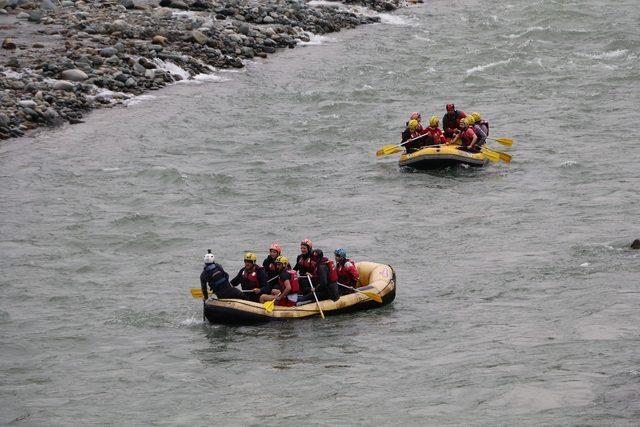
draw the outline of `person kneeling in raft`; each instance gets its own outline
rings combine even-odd
[[[297,274],[294,270],[290,269],[289,260],[284,256],[281,255],[276,258],[275,263],[278,274],[278,284],[274,286],[269,290],[260,296],[260,302],[265,302],[275,300],[276,305],[283,306],[287,306],[291,307],[295,306],[298,300],[299,285],[298,281]]]
[[[237,275],[230,282],[231,285],[236,286],[240,284],[242,289],[245,293],[244,298],[251,301],[258,302],[261,294],[268,293],[267,275],[264,268],[256,264],[257,256],[251,252],[246,252],[244,255],[244,267],[240,269]]]
[[[311,257],[314,267],[313,273],[308,273],[305,279],[315,284],[315,291],[319,300],[328,299],[336,301],[340,298],[337,281],[338,281],[337,271],[333,261],[323,256],[323,251],[315,248],[312,252]],[[299,298],[298,301],[303,303],[314,302],[315,298],[312,293]]]
[[[224,270],[220,264],[215,263],[215,257],[209,248],[208,251],[203,258],[204,264],[204,269],[200,276],[201,286],[204,302],[209,298],[208,289],[210,288],[213,294],[214,294],[220,299],[245,299],[244,294],[239,290],[231,286],[228,279],[228,275]]]

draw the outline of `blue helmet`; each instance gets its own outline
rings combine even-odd
[[[346,258],[347,254],[346,255],[346,250],[342,248],[337,248],[334,252],[334,254],[341,257],[342,258]]]

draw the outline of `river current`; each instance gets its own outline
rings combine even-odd
[[[466,425],[637,425],[640,415],[640,253],[627,247],[639,235],[640,153],[634,128],[640,96],[640,13],[635,1],[478,1],[431,1],[384,16],[381,23],[312,39],[310,45],[288,50],[234,72],[220,71],[205,81],[179,84],[134,100],[128,107],[96,111],[79,124],[0,144],[0,425]],[[210,247],[230,275],[242,266],[242,251],[254,250],[262,260],[271,241],[278,241],[293,258],[303,237],[328,252],[342,245],[353,259],[389,263],[397,271],[398,293],[394,303],[381,309],[335,317],[248,327],[211,326],[202,322],[201,302],[190,297],[188,288],[199,286],[202,254]],[[376,160],[375,150],[396,141],[410,112],[441,116],[448,101],[467,112],[478,111],[491,122],[492,134],[517,140],[509,150],[513,163],[427,173],[401,171],[394,156]]]

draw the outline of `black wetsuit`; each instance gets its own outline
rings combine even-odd
[[[241,299],[245,299],[243,293],[239,290],[231,286],[228,279],[228,275],[219,264],[214,263],[205,265],[204,269],[200,276],[202,292],[206,300],[209,296],[208,291],[208,286],[212,292],[220,299],[226,299],[230,298]]]
[[[267,275],[264,268],[256,266],[255,269],[257,283],[246,279],[243,275],[245,268],[241,268],[237,275],[230,282],[231,285],[236,286],[240,283],[242,290],[251,290],[255,288],[260,288],[260,293],[248,292],[243,292],[244,298],[251,301],[258,302],[261,294],[266,294],[270,293],[267,282]]]

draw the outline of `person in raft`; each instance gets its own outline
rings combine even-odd
[[[204,264],[204,269],[200,276],[201,286],[204,301],[206,301],[209,297],[208,289],[220,299],[227,299],[232,298],[241,299],[245,299],[243,293],[239,290],[231,286],[228,279],[228,275],[224,270],[220,264],[215,263],[215,257],[210,248],[203,258]]]
[[[424,131],[424,135],[429,135],[432,139],[434,144],[438,145],[446,143],[445,137],[443,131],[439,127],[439,118],[434,115],[429,120],[429,125]]]
[[[469,126],[470,123],[473,124],[473,119],[469,118],[466,118],[461,121],[460,125],[461,129],[459,134],[449,143],[452,144],[457,144],[459,141],[461,144],[461,148],[467,151],[477,151],[476,145],[478,138],[472,127]]]
[[[409,120],[405,123],[405,128],[402,133],[401,136],[401,142],[404,142],[412,138],[411,133],[416,132],[410,129],[409,125],[412,120],[416,120],[418,122],[418,126],[416,128],[420,133],[422,130],[421,117],[420,113],[416,112],[413,112],[410,116]]]
[[[246,252],[244,255],[244,267],[241,268],[236,276],[229,282],[233,286],[241,285],[242,290],[252,292],[244,292],[244,298],[251,301],[258,302],[260,297],[260,294],[269,292],[267,282],[267,275],[263,267],[256,264],[257,256],[251,252]]]
[[[277,257],[281,255],[283,249],[276,243],[272,243],[269,248],[269,254],[264,260],[262,265],[265,270],[269,280],[277,276],[278,274],[276,268],[275,261]]]
[[[300,246],[301,254],[297,255],[296,263],[293,269],[297,271],[299,276],[302,276],[312,272],[313,268],[311,259],[312,243],[309,239],[303,239]],[[301,287],[303,293],[307,293],[310,291],[310,287],[306,280],[302,280]]]
[[[460,121],[467,116],[463,111],[455,109],[455,105],[453,103],[445,105],[447,111],[443,117],[442,122],[443,131],[446,138],[453,138],[457,134],[460,129]]]
[[[271,290],[260,296],[260,302],[265,302],[271,300],[275,300],[276,305],[292,307],[295,306],[298,300],[298,293],[300,289],[296,272],[290,268],[289,260],[285,256],[279,255],[276,260],[276,267],[278,274],[278,281],[277,285],[273,286]]]
[[[314,267],[313,272],[307,273],[306,277],[299,280],[308,282],[311,281],[314,285],[318,300],[329,299],[336,301],[340,298],[337,282],[338,278],[334,262],[325,257],[322,250],[315,248],[312,252],[311,257]],[[312,293],[301,297],[297,300],[304,303],[316,301]]]
[[[465,119],[469,127],[472,128],[477,137],[477,140],[473,147],[478,151],[486,142],[487,136],[484,131],[482,126],[476,123],[475,116],[471,115]]]
[[[359,277],[359,273],[355,265],[355,262],[347,258],[346,250],[342,248],[337,248],[334,252],[336,269],[338,280],[340,284],[354,288],[357,287]],[[341,295],[352,293],[353,291],[340,286],[339,291]]]

